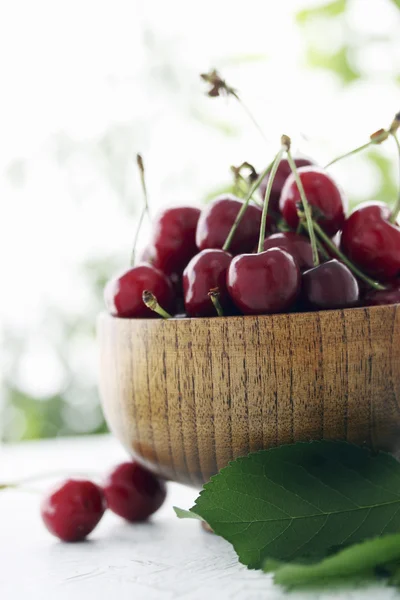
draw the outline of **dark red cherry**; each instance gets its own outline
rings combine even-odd
[[[157,315],[145,306],[142,300],[142,294],[144,290],[149,290],[155,295],[159,304],[168,312],[173,311],[174,303],[174,295],[172,286],[170,281],[166,275],[152,265],[144,263],[140,263],[136,266],[131,268],[118,277],[111,280],[107,283],[104,294],[106,307],[109,313],[113,316],[125,318],[153,318]]]
[[[69,479],[43,498],[41,506],[41,516],[47,528],[53,535],[66,542],[74,542],[82,540],[90,534],[102,518],[106,508],[106,500],[102,489],[91,481]]]
[[[350,260],[356,264],[366,273],[380,280],[387,281],[393,280],[400,275],[400,226],[389,222],[391,211],[389,207],[383,202],[361,204],[344,223],[341,239],[341,245],[344,252]]]
[[[359,286],[357,280],[347,266],[335,259],[333,259],[309,270],[303,273],[302,280],[301,303],[307,308],[316,310],[335,309],[356,306],[359,302]]]
[[[343,195],[331,177],[324,170],[311,166],[298,169],[298,173],[302,182],[307,199],[312,208],[313,216],[328,235],[332,237],[341,229],[345,219]],[[298,205],[301,205],[301,199],[293,173],[287,179],[282,191],[280,199],[280,209],[283,216],[286,221],[292,229],[296,229],[299,223],[298,212]]]
[[[291,232],[279,232],[271,235],[264,240],[264,251],[274,247],[277,247],[285,250],[294,257],[301,271],[314,267],[312,247],[308,239],[304,236]]]
[[[230,264],[227,275],[227,287],[232,300],[240,311],[245,314],[261,314],[283,312],[289,309],[294,304],[300,288],[300,271],[294,258],[287,252],[279,248],[273,248],[257,254],[246,254],[235,257]]]
[[[280,196],[284,185],[287,179],[292,172],[289,164],[286,159],[282,159],[280,163],[276,174],[273,183],[268,207],[268,211],[276,215],[280,213],[279,204]],[[311,165],[314,163],[310,160],[305,158],[295,158],[294,161],[298,168]],[[269,177],[269,175],[267,175],[262,182],[260,186],[260,194],[263,201],[264,199],[267,185]]]
[[[181,274],[189,261],[197,252],[196,242],[195,240],[197,223],[200,215],[200,209],[188,206],[165,209],[154,221],[152,239],[145,251],[146,255],[148,261],[169,276],[174,273]]]
[[[183,282],[185,309],[187,314],[192,317],[216,316],[216,309],[207,293],[213,288],[218,288],[220,294],[219,300],[224,311],[229,311],[231,301],[226,286],[226,276],[227,270],[232,260],[232,255],[220,249],[207,249],[194,256],[187,266],[183,275]]]
[[[197,225],[196,240],[197,245],[200,250],[222,248],[238,213],[243,204],[243,201],[231,195],[225,195],[217,198],[210,203],[202,212]],[[233,237],[229,250],[232,255],[251,251],[256,244],[258,240],[262,211],[259,207],[250,203]],[[271,224],[271,220],[269,217],[267,223],[267,229]]]
[[[109,475],[106,480],[103,487],[107,502],[108,508],[121,517],[131,522],[147,520],[146,519],[160,508],[166,497],[166,485],[164,481],[158,479],[150,472],[136,462],[127,462],[117,466]]]
[[[385,290],[369,290],[364,297],[363,301],[363,305],[370,306],[376,305],[381,305],[400,304],[400,283]]]

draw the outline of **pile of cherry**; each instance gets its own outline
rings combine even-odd
[[[153,222],[151,238],[139,262],[106,285],[105,294],[106,307],[111,315],[124,318],[150,318],[158,313],[166,319],[172,316],[202,317],[262,314],[319,310],[400,303],[400,228],[397,222],[399,202],[393,211],[383,202],[371,202],[360,205],[346,218],[346,201],[342,192],[328,171],[313,164],[311,160],[291,157],[289,137],[283,136],[282,147],[274,162],[250,184],[245,199],[226,194],[217,198],[200,210],[190,206],[167,208]]]
[[[43,521],[47,528],[53,535],[66,542],[76,542],[84,539],[97,527],[107,508],[130,523],[144,521],[160,508],[166,497],[166,485],[164,481],[156,478],[153,474],[134,461],[123,463],[115,467],[108,475],[101,486],[87,479],[68,479],[43,497],[41,505],[41,514]],[[0,489],[20,487],[24,490],[24,481],[20,484],[6,484],[0,485]]]

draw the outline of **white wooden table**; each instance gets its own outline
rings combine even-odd
[[[0,598],[7,600],[27,599],[32,600],[172,600],[176,599],[265,600],[320,598],[326,600],[336,598],[353,600],[370,599],[378,600],[400,599],[400,594],[391,588],[377,587],[362,591],[338,592],[326,594],[297,593],[288,595],[273,585],[270,577],[259,572],[249,571],[239,563],[230,545],[216,536],[204,532],[197,521],[179,521],[172,511],[173,504],[186,508],[190,507],[197,491],[175,484],[169,484],[169,498],[152,522],[135,526],[127,524],[112,514],[107,514],[88,542],[77,544],[63,544],[48,534],[41,522],[38,511],[40,496],[11,490],[0,493]],[[124,452],[110,436],[28,443],[0,448],[0,481],[13,480],[39,472],[60,471],[70,473],[86,471],[100,473],[126,457]]]

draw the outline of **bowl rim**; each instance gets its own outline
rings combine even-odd
[[[298,318],[303,320],[309,318],[310,320],[318,318],[322,315],[336,314],[339,312],[344,314],[359,313],[369,311],[381,311],[387,309],[396,309],[400,307],[400,303],[393,303],[395,304],[376,305],[316,311],[263,314],[257,315],[241,315],[216,317],[172,317],[168,319],[164,319],[160,317],[150,318],[119,317],[111,315],[105,310],[101,311],[98,316],[99,319],[108,319],[120,323],[126,322],[143,323],[172,323],[205,322],[216,321],[219,323],[237,321],[245,319],[260,319],[264,320],[275,319],[285,319],[289,318],[294,319]]]

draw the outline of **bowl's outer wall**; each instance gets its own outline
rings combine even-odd
[[[327,438],[361,443],[396,453],[400,448],[400,305],[313,313],[184,320],[123,320],[101,315],[99,322],[101,359],[100,386],[105,414],[111,429],[129,451],[150,468],[164,477],[195,485],[201,484],[231,460],[248,452],[295,441]]]

